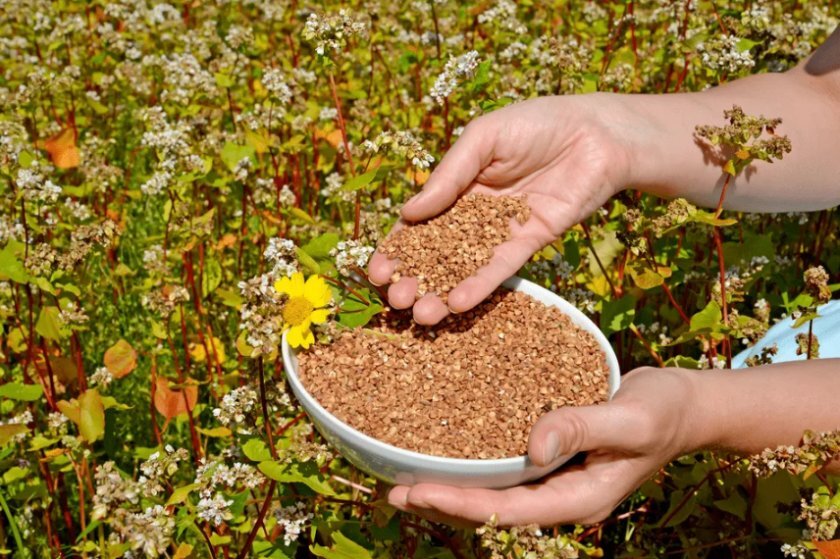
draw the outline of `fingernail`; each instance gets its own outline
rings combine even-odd
[[[547,465],[557,457],[560,445],[560,440],[558,434],[552,430],[546,437],[544,445],[543,460],[543,465]]]
[[[420,199],[424,198],[425,191],[421,190],[419,193],[414,196],[405,204],[403,209],[416,205]]]
[[[399,490],[393,489],[388,494],[388,502],[393,506],[398,507],[402,506],[403,507],[407,505],[408,492],[404,490]]]

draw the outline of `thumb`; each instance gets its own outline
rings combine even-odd
[[[630,424],[623,409],[617,405],[608,403],[594,406],[566,407],[555,410],[541,417],[532,428],[529,436],[528,453],[532,462],[539,466],[548,465],[558,457],[572,455],[582,451],[601,449],[627,449],[630,437],[627,431]]]
[[[454,203],[458,196],[472,184],[482,169],[492,162],[495,135],[489,120],[484,116],[470,123],[456,142],[446,154],[430,176],[422,191],[409,200],[402,209],[402,216],[405,220],[414,222],[428,219],[437,215]]]

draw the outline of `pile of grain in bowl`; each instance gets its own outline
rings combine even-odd
[[[458,199],[447,211],[427,221],[406,226],[389,236],[377,249],[390,258],[399,260],[391,280],[393,284],[403,276],[414,277],[418,282],[417,298],[428,292],[437,293],[445,302],[449,291],[489,262],[493,254],[493,248],[511,238],[510,222],[513,218],[522,225],[530,218],[530,209],[524,196],[517,197],[468,194]]]
[[[525,455],[530,428],[540,416],[558,407],[596,404],[607,400],[609,371],[604,354],[593,335],[578,327],[557,308],[547,306],[524,293],[499,289],[488,300],[466,313],[451,315],[433,328],[414,324],[408,311],[389,311],[377,316],[368,328],[343,331],[330,345],[320,345],[299,354],[299,376],[304,386],[325,409],[347,424],[372,437],[401,448],[432,455],[457,458],[492,459]]]

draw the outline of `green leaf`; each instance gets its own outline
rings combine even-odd
[[[41,309],[36,325],[36,332],[45,338],[55,341],[62,339],[66,334],[58,307],[52,306],[48,306]]]
[[[39,384],[25,384],[18,382],[11,382],[0,386],[0,396],[14,400],[23,401],[35,401],[39,399],[43,393],[43,387]]]
[[[242,450],[246,457],[253,461],[258,462],[270,461],[272,458],[270,451],[264,442],[261,439],[255,438],[250,439],[242,446]]]
[[[230,171],[234,171],[236,167],[241,160],[246,158],[250,159],[252,164],[256,164],[257,162],[255,155],[255,147],[248,145],[239,145],[228,141],[221,150],[221,158]]]
[[[199,488],[200,484],[196,483],[192,483],[181,487],[176,488],[172,493],[166,503],[167,506],[178,504],[185,502],[190,493],[194,490]]]
[[[238,309],[241,307],[244,302],[243,297],[236,291],[218,288],[214,292],[216,296],[218,296],[223,304],[230,307]]]
[[[105,409],[101,397],[96,389],[88,389],[79,398],[79,408],[80,412],[79,427],[80,433],[84,439],[89,442],[93,442],[99,439],[104,434],[105,426]]]
[[[296,250],[296,254],[301,264],[308,270],[312,273],[318,274],[321,270],[320,266],[316,260],[315,260],[308,254],[305,251],[298,247]]]
[[[288,209],[288,212],[294,217],[309,224],[316,224],[315,220],[307,213],[299,208],[293,207]]]
[[[26,271],[22,262],[16,256],[12,243],[8,243],[0,252],[0,279],[5,280],[11,280],[17,283],[26,283],[30,277]]]
[[[491,58],[480,63],[477,68],[474,76],[469,85],[469,89],[472,94],[480,93],[485,90],[488,83],[490,83],[490,71],[493,61]]]
[[[23,424],[7,424],[3,425],[0,425],[0,446],[4,445],[14,437],[19,434],[26,433],[28,430],[27,426]]]
[[[339,235],[332,233],[325,233],[313,239],[301,248],[307,254],[313,258],[319,258],[321,259],[328,258],[331,250],[336,247],[340,239]]]
[[[368,304],[353,296],[345,297],[338,315],[339,324],[352,328],[366,325],[370,320],[374,316],[383,310],[383,306],[377,302],[373,301],[370,291],[366,289],[361,289],[359,294],[371,302]]]
[[[715,507],[721,510],[729,513],[739,518],[744,519],[747,509],[747,500],[738,492],[737,487],[732,489],[732,492],[728,498],[714,501]]]
[[[630,274],[635,284],[642,289],[651,289],[660,286],[664,283],[664,279],[662,275],[648,268],[638,268],[630,266],[629,270]]]
[[[319,494],[334,496],[335,492],[320,473],[317,465],[313,462],[283,464],[268,460],[262,462],[257,466],[261,472],[271,479],[286,483],[302,483],[306,485]]]
[[[226,437],[231,436],[232,433],[230,429],[226,427],[221,426],[216,428],[206,429],[197,426],[197,431],[202,434],[208,437],[218,438],[222,438]]]
[[[732,225],[737,223],[737,219],[728,218],[726,219],[716,218],[714,213],[701,210],[697,210],[691,214],[690,221],[692,221],[720,227]]]
[[[216,258],[208,258],[205,262],[205,266],[204,273],[202,277],[202,292],[205,298],[218,287],[222,280],[222,269],[220,264]]]
[[[635,298],[629,295],[625,295],[621,299],[603,302],[600,322],[602,330],[607,334],[624,330],[632,324],[635,316],[635,306],[636,302]]]
[[[132,409],[132,406],[127,405],[119,402],[112,396],[101,396],[102,404],[105,410],[111,409],[124,410]]]
[[[215,73],[214,75],[215,81],[218,86],[222,88],[230,88],[234,86],[234,82],[230,75],[223,73]]]
[[[56,443],[61,439],[57,438],[47,438],[42,435],[38,434],[33,437],[30,442],[29,451],[38,451],[51,446]]]
[[[341,188],[342,191],[346,191],[353,192],[362,189],[371,183],[376,177],[378,170],[373,170],[352,178],[345,182],[345,183]]]
[[[721,309],[717,302],[711,300],[705,308],[692,316],[690,320],[690,330],[693,332],[713,332],[719,330],[721,325],[722,315]]]
[[[333,547],[329,548],[315,544],[309,548],[315,556],[322,557],[326,559],[371,559],[372,556],[369,550],[350,539],[339,531],[334,531],[331,536],[333,543]]]
[[[762,43],[744,38],[740,38],[736,44],[736,50],[739,52],[743,52],[748,51],[755,46]]]
[[[798,319],[797,318],[791,327],[795,329],[798,328],[812,320],[820,317],[819,313],[815,311],[816,312],[810,312],[802,314]]]
[[[13,466],[7,470],[3,475],[3,480],[5,484],[9,484],[22,479],[26,478],[28,473],[28,469],[23,468],[19,466]]]

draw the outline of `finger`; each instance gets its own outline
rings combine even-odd
[[[414,320],[419,324],[426,325],[435,325],[449,315],[449,310],[446,304],[436,295],[430,293],[425,295],[414,304],[413,311]]]
[[[389,287],[388,292],[388,302],[393,308],[400,309],[410,308],[415,303],[418,286],[417,279],[410,277],[404,277]]]
[[[464,190],[473,182],[481,170],[492,162],[495,133],[492,119],[483,117],[471,122],[460,137],[439,163],[424,186],[422,191],[406,203],[401,212],[404,219],[411,221],[418,221],[430,218],[438,214],[451,205]]]
[[[384,285],[390,283],[390,279],[396,270],[398,261],[387,257],[386,255],[376,250],[371,257],[368,267],[369,273],[369,280],[373,283],[378,286]]]
[[[405,486],[397,486],[392,488],[388,495],[388,501],[390,505],[404,512],[421,516],[433,522],[446,524],[457,527],[464,528],[471,528],[478,527],[479,523],[469,521],[445,514],[433,509],[417,507],[411,505],[407,503],[407,494],[411,487]]]
[[[390,278],[396,270],[398,260],[389,258],[384,254],[377,250],[371,257],[368,265],[369,273],[369,280],[377,286],[384,285],[390,282]],[[387,236],[391,236],[404,227],[402,220],[398,220],[390,230]]]
[[[448,295],[448,305],[452,312],[463,312],[472,308],[487,298],[499,285],[518,271],[541,246],[530,234],[508,241],[497,246],[493,251],[493,256],[488,264],[476,271],[476,273],[459,283]]]
[[[582,451],[593,450],[610,450],[633,451],[635,436],[627,414],[622,406],[613,403],[592,406],[566,407],[555,410],[541,417],[532,428],[529,436],[528,453],[532,462],[539,466],[548,465],[556,458],[575,454]]]
[[[655,462],[640,458],[618,458],[609,454],[593,454],[584,465],[564,469],[551,475],[538,484],[520,486],[503,490],[473,489],[427,484],[414,485],[406,491],[404,510],[432,511],[463,522],[486,523],[495,513],[501,526],[536,524],[550,526],[565,523],[592,523],[602,519],[659,466]]]

